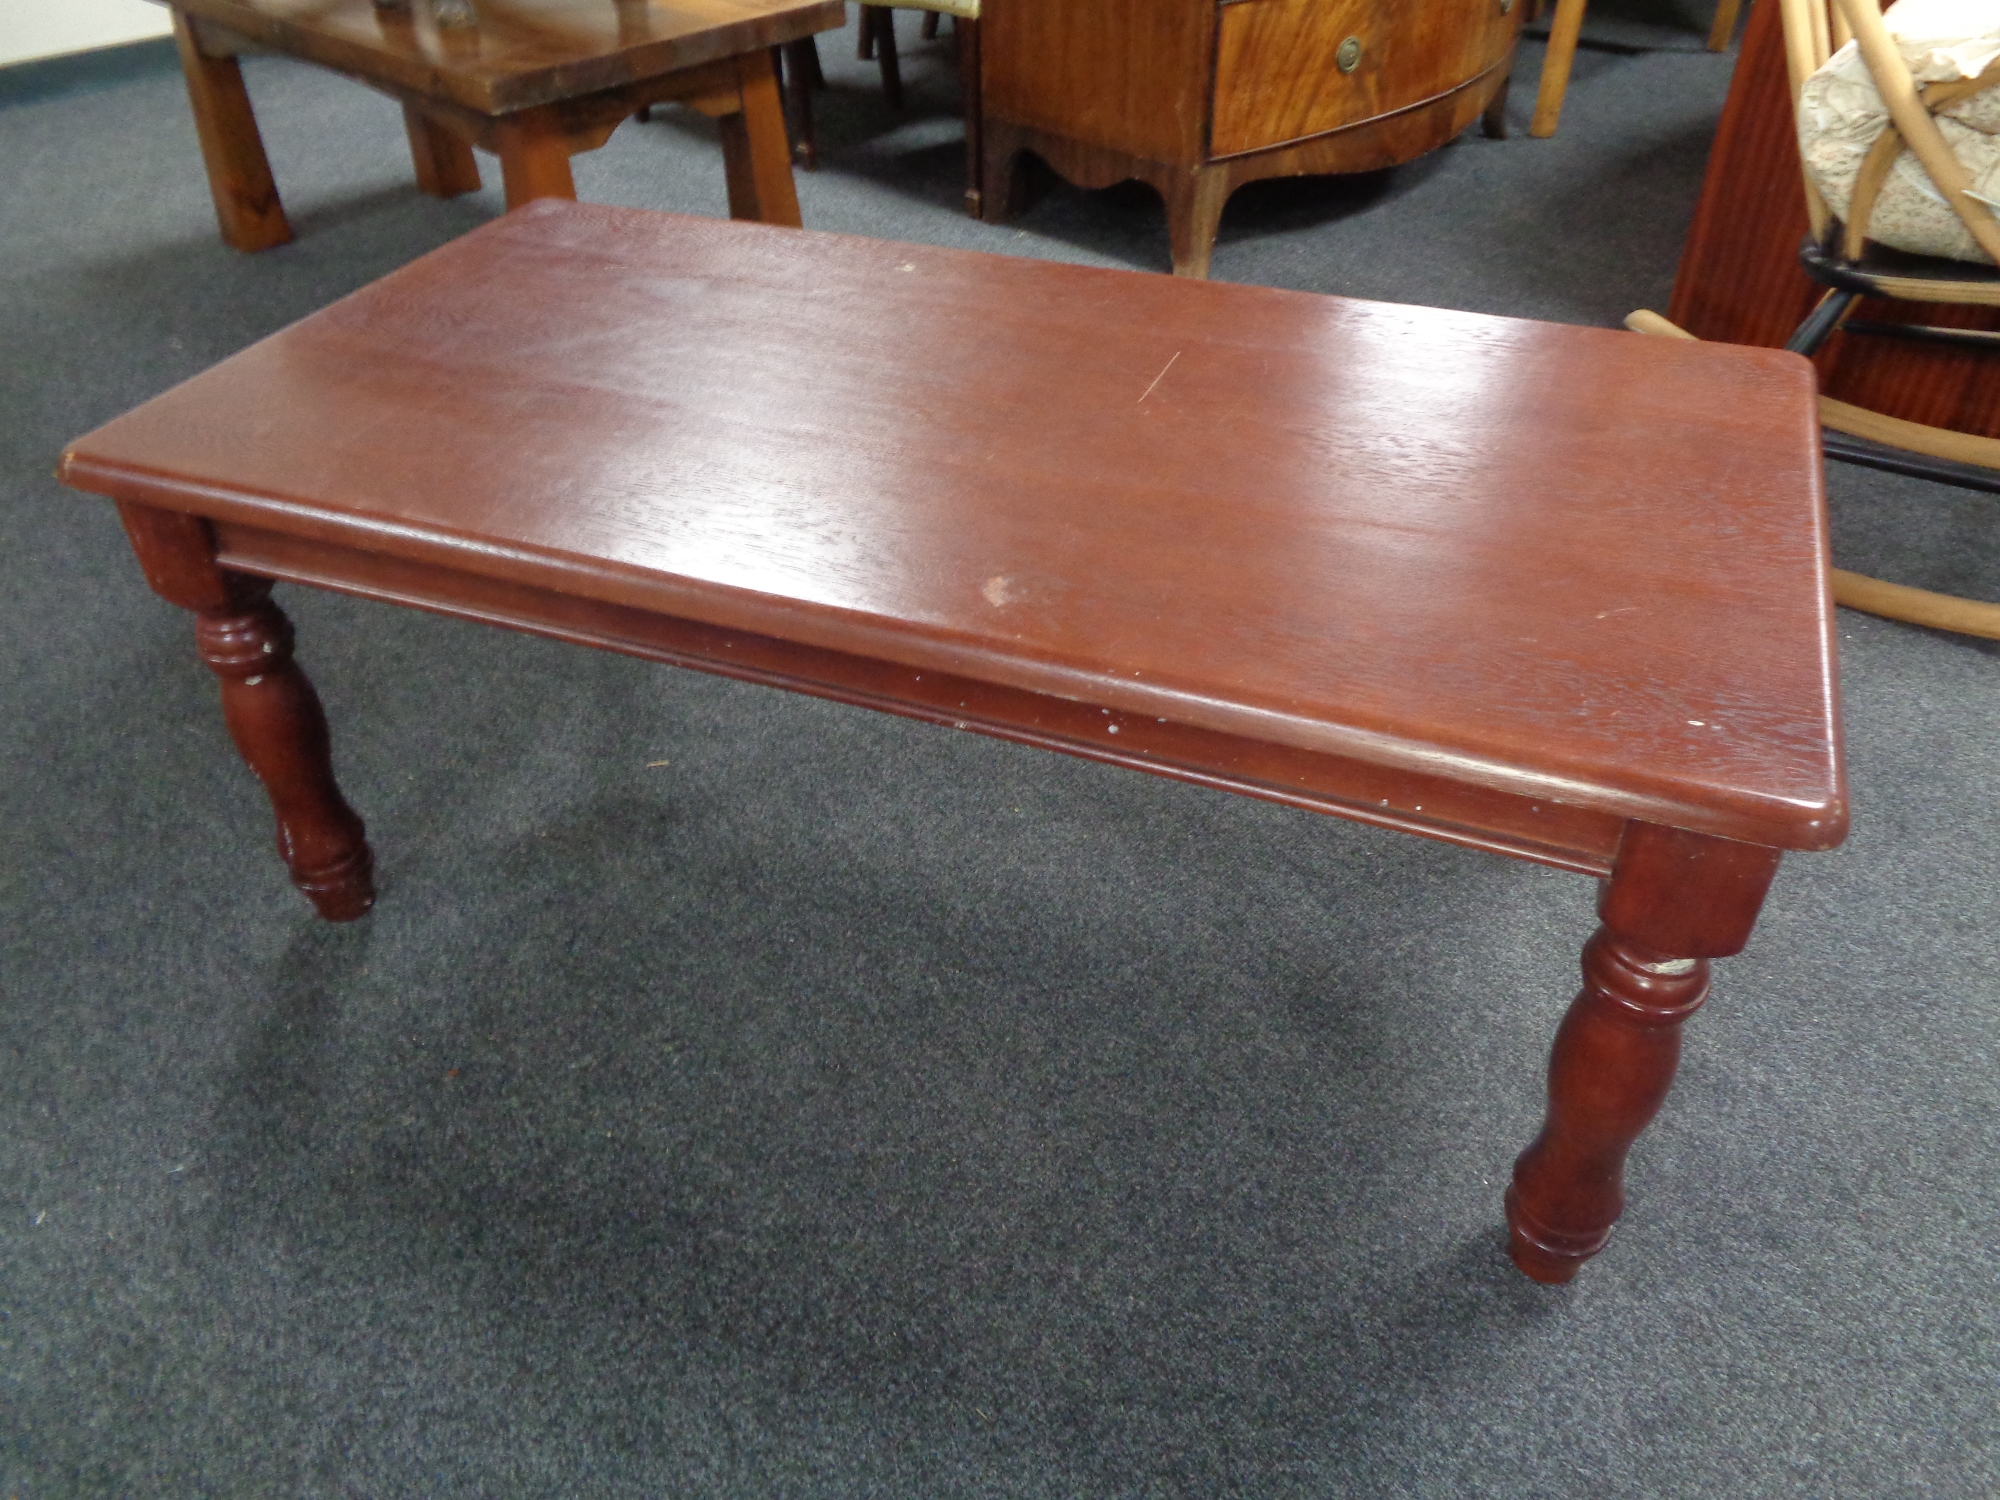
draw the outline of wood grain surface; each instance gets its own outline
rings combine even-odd
[[[1500,63],[1512,48],[1517,21],[1495,0],[1248,0],[1220,8],[1211,150],[1217,156],[1272,147],[1352,125],[1447,94]],[[1342,72],[1336,62],[1342,44],[1351,38],[1359,51],[1352,71]]]
[[[992,686],[1116,714],[1548,803],[1585,819],[1634,817],[1773,847],[1828,848],[1845,830],[1813,385],[1806,362],[1786,355],[613,209],[542,201],[453,243],[81,439],[62,459],[65,481],[125,501],[212,518],[220,533],[294,540],[404,568],[415,594],[449,576]]]
[[[1053,0],[1018,0],[985,8],[982,15],[983,113],[1016,124],[1062,134],[1095,146],[1153,160],[1193,162],[1204,154],[1216,19],[1213,0],[1094,0],[1085,6]]]
[[[845,6],[837,0],[472,0],[477,28],[439,28],[428,0],[414,0],[404,11],[379,11],[370,0],[171,0],[174,9],[279,52],[486,114],[499,114],[610,89],[777,45],[844,24]]]

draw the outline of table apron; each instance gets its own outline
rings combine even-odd
[[[237,523],[214,521],[217,563],[225,569],[389,602],[826,698],[1595,876],[1608,876],[1626,820],[1613,813],[1527,797],[1366,761],[1262,741],[1028,690],[581,597]]]

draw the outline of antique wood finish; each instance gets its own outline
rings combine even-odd
[[[1495,0],[1474,0],[1449,8],[1420,0],[1246,0],[1220,8],[1211,151],[1216,157],[1277,146],[1361,123],[1457,90],[1509,57],[1516,22]],[[1341,72],[1337,51],[1350,37],[1360,45],[1352,71]]]
[[[1241,184],[1269,176],[1364,171],[1395,165],[1442,145],[1503,95],[1521,14],[1503,0],[1120,0],[1080,7],[1060,0],[1012,0],[984,17],[982,212],[997,220],[1023,204],[1019,152],[1032,151],[1070,181],[1091,188],[1134,177],[1156,187],[1166,203],[1176,274],[1205,278],[1223,202]]]
[[[985,117],[1141,159],[1192,164],[1206,157],[1207,92],[1212,72],[1216,8],[1212,0],[1097,0],[1087,5],[1065,4],[1060,0],[1009,0],[982,11]]]
[[[1822,293],[1798,266],[1798,250],[1808,228],[1778,5],[1752,7],[1695,216],[1681,258],[1668,315],[1675,324],[1702,339],[1769,347],[1781,347]],[[1824,391],[1831,397],[1893,418],[2000,439],[2000,360],[1970,349],[1837,332],[1814,357]],[[1864,298],[1852,313],[1855,320],[2000,330],[2000,309],[1940,305],[1919,307]]]
[[[63,458],[64,481],[118,499],[140,539],[156,526],[196,540],[139,548],[154,587],[186,608],[217,610],[215,578],[290,579],[750,679],[1612,878],[1585,998],[1558,1046],[1549,1127],[1516,1176],[1516,1252],[1532,1275],[1565,1275],[1615,1218],[1617,1166],[1671,1078],[1671,1027],[1691,1004],[1677,962],[1735,951],[1778,850],[1830,848],[1845,832],[1812,382],[1793,356],[615,210],[545,201],[476,231],[78,441]],[[311,723],[273,736],[324,758]],[[233,635],[277,641],[281,628],[260,614]],[[882,319],[899,329],[897,362],[879,359]],[[263,608],[247,593],[223,600],[235,619]],[[550,298],[536,289],[580,283],[592,298]]]
[[[800,221],[769,50],[843,23],[840,0],[630,0],[514,0],[477,7],[475,27],[440,26],[425,5],[381,10],[369,0],[171,0],[194,112],[225,241],[239,249],[256,250],[291,238],[233,57],[245,51],[276,51],[335,69],[398,100],[403,107],[417,181],[425,192],[448,197],[480,185],[473,145],[498,155],[509,208],[539,197],[575,197],[569,156],[601,146],[623,120],[662,102],[681,101],[720,119],[732,213],[796,227]]]

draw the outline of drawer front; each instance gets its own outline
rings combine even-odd
[[[1504,57],[1516,34],[1525,0],[1222,0],[1219,15],[1211,152],[1218,157],[1268,147],[1349,126],[1420,103],[1464,84]]]

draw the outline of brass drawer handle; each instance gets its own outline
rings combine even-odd
[[[1362,53],[1362,44],[1357,36],[1349,36],[1340,44],[1335,57],[1336,66],[1342,74],[1352,73],[1359,65]]]

